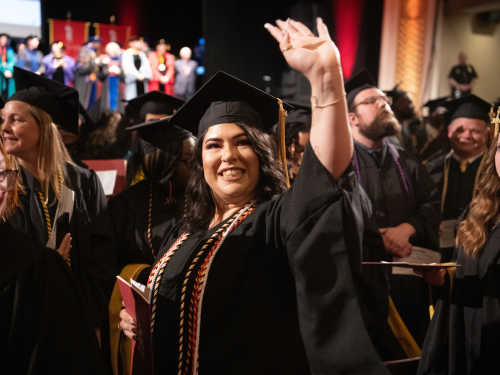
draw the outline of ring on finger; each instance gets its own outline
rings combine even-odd
[[[293,49],[293,48],[292,44],[287,44],[282,50],[283,53],[291,49]]]

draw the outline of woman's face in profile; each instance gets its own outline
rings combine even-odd
[[[247,203],[254,197],[256,188],[259,178],[259,160],[258,156],[255,152],[247,135],[240,127],[233,123],[211,126],[203,139],[202,158],[205,178],[214,193],[227,204]]]
[[[3,124],[2,125],[2,137],[4,141],[5,151],[24,160],[29,159],[37,160],[38,156],[40,139],[40,127],[36,119],[31,115],[28,104],[20,101],[11,101],[6,103],[2,113]]]
[[[7,200],[8,196],[8,192],[2,192],[2,190],[0,187],[0,216],[3,211],[5,207]],[[2,153],[0,153],[0,172],[5,171],[6,167],[6,165],[4,157]],[[1,181],[0,183],[1,185]]]

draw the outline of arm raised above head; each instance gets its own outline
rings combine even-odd
[[[353,144],[348,117],[339,52],[329,35],[327,27],[319,17],[317,21],[318,38],[304,24],[291,20],[285,21],[277,20],[277,27],[265,23],[266,28],[279,43],[280,48],[288,64],[305,75],[311,84],[312,94],[311,100],[312,108],[312,125],[310,137],[310,143],[318,158],[335,179],[339,178],[346,169],[351,161]]]

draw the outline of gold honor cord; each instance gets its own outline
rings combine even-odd
[[[290,188],[289,176],[288,171],[286,157],[285,133],[285,119],[287,115],[287,111],[283,107],[282,101],[278,98],[279,112],[279,119],[277,128],[278,134],[278,140],[279,154],[281,162],[282,162],[285,173],[287,183],[287,187]]]
[[[497,135],[499,130],[500,116],[500,107],[499,105],[497,112],[496,118],[492,118],[491,123],[494,124],[494,132],[493,137],[497,137],[495,136]],[[491,114],[492,113],[494,114],[493,108],[492,106],[490,113],[490,117],[492,117]]]
[[[443,213],[448,185],[449,174],[449,170],[451,159],[451,152],[445,157],[444,168],[444,178],[442,194],[441,209],[441,213]],[[486,152],[484,152],[477,172],[476,173],[473,189],[472,199],[476,198],[479,180],[479,179],[483,171],[484,166],[486,159]]]
[[[45,219],[47,230],[48,238],[50,238],[52,230],[52,226],[49,213],[48,208],[46,204],[46,200],[44,195],[42,191],[39,191],[38,194],[44,211]],[[61,187],[63,184],[63,180],[62,175],[59,171],[58,175],[59,187],[59,191],[61,191]],[[68,257],[66,260],[67,264],[71,269],[71,261],[70,256],[68,253]]]

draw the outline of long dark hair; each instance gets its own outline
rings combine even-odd
[[[178,164],[180,158],[183,152],[183,143],[184,139],[170,143],[164,147],[167,149],[165,151],[157,149],[146,154],[143,161],[143,170],[145,177],[156,182],[159,182],[164,179],[170,179],[172,176]]]
[[[213,199],[211,189],[205,179],[202,158],[203,142],[208,129],[200,135],[196,141],[194,153],[189,163],[190,164],[191,176],[186,189],[187,200],[186,215],[184,219],[184,230],[191,233],[201,230],[206,230],[215,214],[215,203]],[[277,146],[272,137],[264,133],[260,130],[241,123],[236,123],[245,133],[250,141],[253,149],[259,158],[259,181],[256,188],[256,194],[257,204],[268,200],[274,195],[280,194],[286,191],[286,179],[283,167],[279,159]]]

